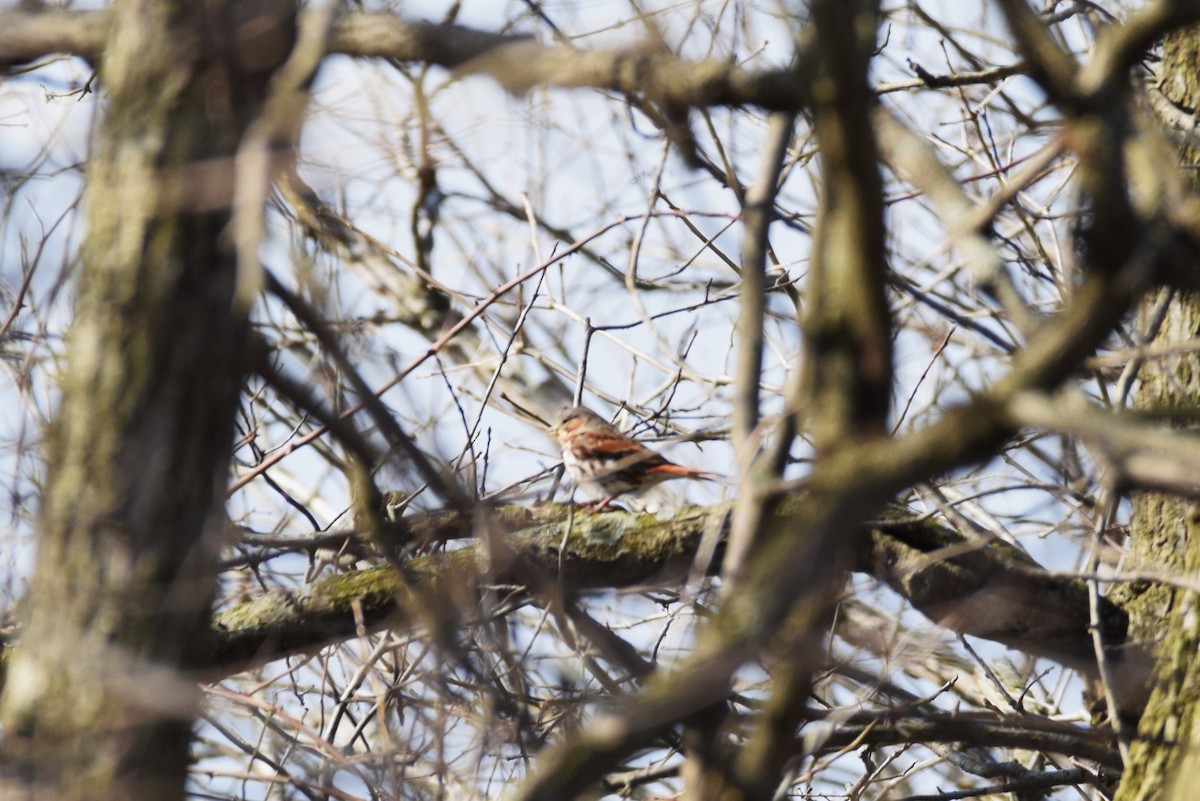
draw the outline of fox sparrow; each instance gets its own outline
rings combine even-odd
[[[566,472],[573,483],[599,498],[593,507],[597,511],[604,508],[618,496],[626,493],[644,491],[664,481],[677,478],[712,479],[712,474],[678,465],[627,436],[595,413],[583,407],[574,407],[562,412],[555,430],[563,452],[563,462]]]

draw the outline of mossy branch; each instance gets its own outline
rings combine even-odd
[[[462,547],[411,559],[402,578],[387,565],[325,577],[296,592],[271,594],[234,605],[214,618],[219,643],[208,672],[220,675],[254,664],[355,637],[361,623],[368,630],[413,627],[420,607],[454,610],[464,623],[480,618],[483,589],[505,588],[518,596],[533,586],[532,597],[549,589],[565,593],[681,582],[686,577],[705,532],[713,527],[728,530],[728,506],[688,507],[669,516],[616,512],[585,516],[556,504],[525,509],[504,506],[493,519],[505,521],[497,536],[473,539]],[[1087,671],[1091,658],[1087,592],[1083,582],[1048,573],[1024,553],[998,539],[969,541],[949,528],[895,509],[882,521],[869,525],[867,544],[853,568],[886,583],[939,625]],[[446,512],[414,518],[409,524],[431,541],[471,536],[470,516]],[[1105,637],[1114,647],[1124,643],[1126,619],[1119,607],[1104,601]],[[789,500],[782,503],[778,515],[795,515],[803,505]]]

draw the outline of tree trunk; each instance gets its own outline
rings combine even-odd
[[[1195,778],[1200,772],[1200,665],[1200,621],[1194,592],[1161,584],[1127,586],[1113,596],[1122,599],[1131,616],[1131,637],[1157,644],[1158,667],[1150,699],[1142,717],[1117,797],[1119,801],[1168,798],[1193,799]],[[1200,520],[1194,500],[1154,493],[1139,493],[1134,496],[1130,533],[1130,567],[1193,577],[1200,573]],[[1194,352],[1150,358],[1140,369],[1136,406],[1160,412],[1195,411],[1200,400],[1200,372]],[[1189,29],[1170,34],[1165,44],[1161,88],[1174,103],[1186,109],[1200,108],[1200,74],[1194,69],[1200,54],[1200,29]],[[1139,328],[1146,331],[1165,303],[1165,314],[1150,344],[1176,344],[1200,337],[1200,296],[1164,289],[1145,300]],[[1182,157],[1186,165],[1200,164],[1200,149],[1184,147]]]
[[[243,131],[262,106],[267,80],[292,47],[295,10],[287,2],[172,2],[168,0],[128,0],[117,3],[99,75],[107,103],[87,167],[87,235],[82,247],[77,320],[71,334],[59,413],[49,439],[49,477],[44,497],[35,571],[28,598],[28,626],[12,660],[1,708],[9,773],[0,783],[5,798],[182,799],[198,693],[184,670],[209,650],[208,624],[215,585],[214,544],[205,524],[220,513],[247,337],[248,302],[235,293],[238,263],[224,233],[231,220],[233,158]]]

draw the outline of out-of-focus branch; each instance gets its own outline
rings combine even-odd
[[[1000,5],[1031,75],[1057,104],[1077,112],[1085,111],[1090,106],[1126,92],[1129,71],[1157,41],[1170,31],[1200,22],[1200,3],[1194,1],[1159,0],[1133,12],[1123,24],[1110,26],[1102,31],[1091,59],[1081,67],[1053,38],[1043,21],[1024,0],[1000,0]]]
[[[338,6],[331,4],[306,16],[298,29],[297,42],[287,60],[272,78],[269,97],[262,111],[248,128],[235,157],[232,232],[238,259],[237,293],[240,303],[250,306],[263,286],[262,267],[257,254],[264,234],[264,216],[271,188],[283,165],[294,165],[295,154],[310,96],[309,86],[325,54]]]
[[[1084,92],[1092,94],[1103,92],[1109,84],[1127,80],[1127,74],[1167,32],[1200,22],[1200,3],[1195,0],[1158,0],[1133,11],[1121,25],[1110,26],[1101,31],[1092,57],[1082,68],[1078,77],[1079,88]]]
[[[1064,151],[1061,138],[1049,144],[1006,184],[1005,190],[983,204],[974,204],[967,196],[962,185],[939,159],[933,149],[881,104],[875,109],[872,117],[881,151],[890,168],[923,192],[936,208],[953,244],[957,246],[974,279],[986,289],[991,289],[1015,323],[1024,331],[1031,330],[1033,318],[1026,304],[1009,280],[999,255],[987,236],[992,221],[1001,208]]]
[[[449,68],[492,73],[511,91],[522,91],[541,85],[605,88],[630,93],[648,92],[659,99],[686,106],[719,105],[755,105],[772,110],[799,110],[807,104],[809,88],[788,70],[744,71],[722,61],[691,63],[648,47],[613,51],[586,51],[563,46],[543,46],[522,35],[492,33],[462,26],[407,22],[385,13],[348,14],[337,24],[329,51],[352,56],[424,62]],[[54,53],[68,53],[92,60],[102,52],[108,36],[107,12],[54,10],[0,12],[0,63],[26,61]],[[1200,5],[1195,2],[1157,2],[1131,15],[1126,24],[1108,29],[1097,48],[1097,57],[1080,72],[1080,88],[1093,91],[1113,76],[1122,74],[1151,44],[1169,30],[1200,20]],[[1050,87],[1062,87],[1076,69],[1071,61],[1045,33],[1043,23],[1019,0],[1004,3],[1025,47],[1036,53],[1035,74]],[[882,87],[883,92],[919,86],[937,87],[989,82],[1031,70],[1024,64],[950,77],[922,76],[916,81]],[[644,82],[647,75],[657,76],[648,88]]]
[[[1080,101],[1080,94],[1075,80],[1078,67],[1073,58],[1056,42],[1039,17],[1027,4],[1025,0],[1000,0],[999,4],[1005,15],[1011,31],[1032,75],[1056,104],[1076,108]]]
[[[1116,474],[1111,477],[1118,485],[1185,495],[1200,495],[1200,435],[1194,432],[1174,430],[1149,422],[1145,417],[1132,414],[1116,415],[1092,406],[1082,397],[1057,399],[1033,393],[1022,393],[1013,398],[1008,407],[1013,417],[1028,426],[1047,429],[1078,437]]]
[[[492,76],[508,91],[518,93],[543,85],[576,88],[595,88],[642,95],[659,102],[683,108],[690,107],[732,105],[752,105],[777,111],[799,110],[808,102],[806,77],[789,70],[752,71],[740,69],[728,61],[684,61],[669,52],[650,46],[637,46],[615,51],[584,51],[559,47],[545,47],[530,40],[495,44],[482,56],[459,65],[461,74],[483,73]]]
[[[0,14],[0,65],[34,60],[53,53],[66,53],[92,60],[98,58],[110,33],[109,28],[110,16],[108,11],[72,11],[55,9],[35,11],[8,11]]]
[[[748,446],[758,421],[759,403],[759,383],[761,379],[763,348],[763,325],[766,296],[766,269],[769,227],[774,215],[774,204],[783,163],[793,134],[794,114],[778,113],[771,116],[766,144],[754,182],[746,193],[742,212],[743,234],[741,253],[741,282],[738,327],[739,348],[736,379],[737,396],[733,411],[732,442],[736,451],[741,451]]]
[[[588,51],[562,46],[543,46],[526,36],[492,33],[462,26],[406,22],[389,13],[348,14],[336,25],[329,51],[352,56],[423,62],[469,73],[491,74],[509,91],[522,92],[541,85],[605,89],[640,95],[681,108],[716,105],[753,105],[772,110],[800,110],[807,104],[807,81],[790,69],[750,71],[724,60],[687,61],[657,47],[640,46],[608,51]],[[45,11],[0,13],[0,63],[34,59],[55,52],[70,53],[92,60],[104,49],[108,35],[106,12]]]
[[[316,312],[268,272],[266,276],[268,289],[282,300],[296,318],[317,337],[323,348],[334,360],[358,395],[359,401],[395,452],[405,455],[414,469],[442,500],[455,508],[466,509],[473,507],[473,499],[449,475],[448,471],[433,464],[429,456],[422,451],[408,434],[403,431],[372,389],[361,376],[350,359],[339,346],[336,338]]]
[[[1067,754],[1092,761],[1109,768],[1120,768],[1120,758],[1108,735],[1079,729],[1068,724],[1051,723],[1043,728],[1044,721],[1028,721],[1031,725],[988,714],[890,716],[863,712],[840,724],[827,740],[822,743],[821,752],[834,752],[855,744],[883,744],[954,742],[980,747],[1003,747],[1007,746]]]
[[[867,82],[866,65],[874,39],[864,49],[863,34],[856,27],[866,28],[874,13],[862,4],[825,10],[821,3],[814,6],[822,68],[816,85],[815,128],[821,151],[822,183],[812,262],[806,299],[803,414],[819,453],[850,439],[860,439],[884,432],[892,391],[891,326],[885,294],[887,268],[884,253],[883,202],[878,150],[871,121],[872,95]]]
[[[870,114],[874,98],[866,73],[876,42],[879,6],[870,0],[846,3],[823,0],[812,4],[816,76],[813,85],[814,128],[820,150],[821,190],[807,289],[803,357],[797,403],[818,452],[818,463],[834,450],[884,433],[891,403],[892,383],[891,324],[886,295],[882,177]],[[822,649],[821,639],[833,611],[844,565],[860,540],[852,532],[832,527],[814,530],[799,559],[793,552],[790,589],[767,582],[769,598],[752,585],[760,577],[767,552],[754,553],[743,592],[729,596],[727,612],[735,616],[765,601],[763,618],[779,628],[767,642],[755,635],[741,647],[766,647],[779,666],[755,728],[738,754],[728,781],[735,787],[732,797],[767,800],[774,796],[785,764],[793,755],[794,732]],[[789,536],[768,517],[778,500],[765,498],[763,513],[754,521],[764,542]]]
[[[732,533],[722,566],[723,592],[732,593],[739,583],[740,573],[769,506],[767,489],[777,481],[794,434],[790,414],[778,434],[771,452],[759,455],[760,443],[756,431],[759,421],[759,385],[762,373],[763,343],[763,324],[767,299],[766,272],[769,227],[774,215],[774,204],[783,163],[794,129],[794,115],[780,112],[772,116],[768,139],[754,184],[746,193],[743,214],[744,235],[742,249],[740,303],[737,325],[739,344],[731,442],[737,459],[739,488]]]

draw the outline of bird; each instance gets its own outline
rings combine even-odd
[[[621,494],[640,493],[665,481],[678,478],[713,480],[716,475],[676,464],[628,436],[586,407],[576,406],[563,411],[553,429],[562,448],[564,469],[573,483],[599,499],[590,504],[594,512],[602,510]]]

